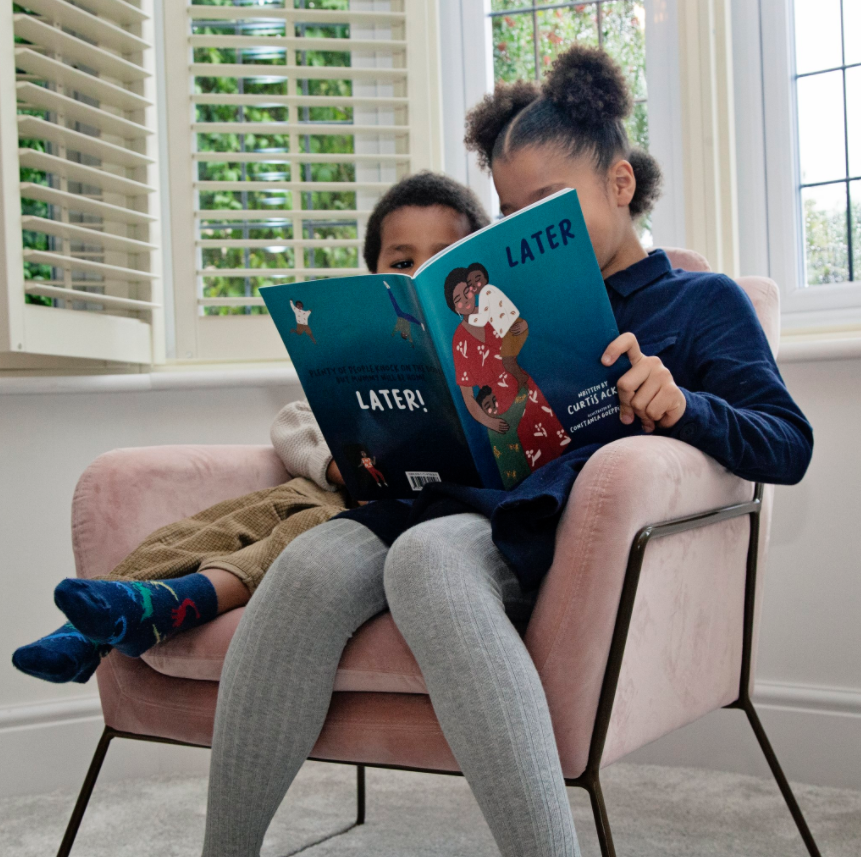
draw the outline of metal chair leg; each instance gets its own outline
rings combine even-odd
[[[361,764],[357,766],[357,816],[356,825],[362,825],[365,821],[366,795],[365,766]]]
[[[616,857],[616,854],[600,782],[599,776],[595,775],[591,782],[586,785],[590,798],[602,857]]]
[[[765,757],[803,840],[811,857],[822,857],[787,779],[781,767],[753,705],[749,699],[743,701],[743,707]]]
[[[107,752],[114,735],[107,726],[103,732],[86,775],[59,849],[56,857],[67,857],[70,853]]]

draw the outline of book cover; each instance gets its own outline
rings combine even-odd
[[[463,239],[426,263],[413,277],[386,274],[330,279],[267,287],[260,290],[296,368],[306,395],[350,492],[358,499],[411,498],[430,480],[493,488],[510,488],[547,463],[576,448],[621,437],[640,430],[621,424],[615,382],[631,365],[624,358],[608,369],[599,359],[618,331],[574,190],[563,191]]]

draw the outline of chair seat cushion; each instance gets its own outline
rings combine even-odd
[[[334,690],[339,691],[409,693],[427,694],[425,683],[415,659],[388,612],[384,612],[364,624],[349,641],[343,654],[336,677]],[[208,681],[219,681],[226,650],[245,608],[240,608],[223,614],[211,622],[183,633],[164,643],[157,645],[144,654],[142,659],[152,668],[166,676]]]

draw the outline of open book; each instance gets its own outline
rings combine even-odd
[[[615,382],[630,366],[625,357],[608,369],[599,358],[618,333],[608,296],[584,223],[576,192],[568,189],[476,232],[429,260],[412,276],[386,274],[327,279],[261,288],[261,293],[297,370],[303,389],[352,496],[362,500],[415,497],[425,484],[439,480],[487,488],[511,488],[545,464],[578,447],[612,440],[638,430],[621,424]]]

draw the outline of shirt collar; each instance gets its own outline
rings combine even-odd
[[[627,297],[636,291],[653,283],[664,276],[673,269],[669,259],[663,250],[658,249],[650,252],[647,257],[622,270],[615,273],[605,280],[605,284],[624,297]]]

